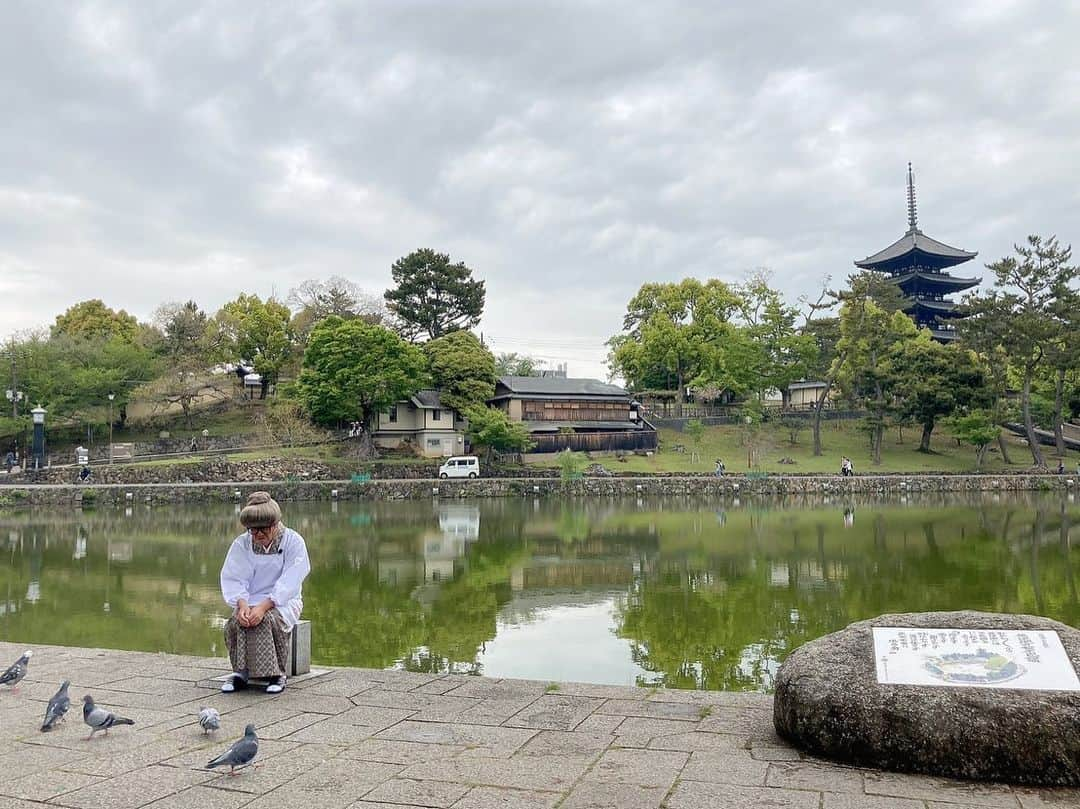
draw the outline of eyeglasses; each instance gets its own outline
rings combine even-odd
[[[271,526],[259,527],[252,527],[248,529],[252,536],[259,536],[268,537],[272,535],[275,525],[269,525]]]

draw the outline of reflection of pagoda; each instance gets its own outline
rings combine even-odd
[[[977,255],[945,244],[926,236],[917,226],[916,203],[911,164],[908,163],[908,231],[898,240],[884,250],[854,263],[860,268],[887,273],[900,288],[909,301],[905,309],[919,327],[930,327],[935,338],[945,342],[956,338],[956,331],[950,320],[962,316],[956,310],[956,305],[945,296],[976,286],[982,279],[953,277],[943,270],[971,260]]]

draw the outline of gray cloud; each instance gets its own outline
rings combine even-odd
[[[377,292],[388,284],[390,262],[418,246],[435,246],[472,265],[490,288],[483,328],[497,350],[524,350],[570,363],[571,373],[601,374],[602,341],[618,329],[624,304],[642,282],[695,274],[737,280],[754,267],[768,266],[790,299],[814,292],[824,276],[845,277],[854,261],[892,242],[905,228],[903,176],[908,159],[916,164],[922,226],[929,234],[993,260],[1032,230],[1073,238],[1080,208],[1075,160],[1080,124],[1080,61],[1074,56],[1080,14],[1072,4],[1015,0],[911,3],[882,12],[857,2],[735,4],[571,2],[198,3],[17,1],[7,6],[0,41],[0,296],[5,331],[44,323],[72,302],[93,295],[145,317],[163,300],[194,298],[211,310],[241,291],[281,295],[304,278],[342,274]]]

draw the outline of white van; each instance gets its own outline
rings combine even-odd
[[[477,456],[455,456],[447,459],[439,468],[439,477],[444,479],[447,478],[477,478],[480,473],[479,461]]]

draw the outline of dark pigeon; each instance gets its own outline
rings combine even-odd
[[[135,721],[120,716],[95,705],[92,696],[87,695],[82,698],[84,703],[83,712],[84,722],[92,729],[87,739],[92,739],[95,733],[102,730],[107,734],[109,729],[118,725],[134,725]]]
[[[52,729],[56,723],[65,719],[65,715],[69,709],[70,705],[70,699],[68,693],[69,681],[65,679],[56,693],[49,701],[41,729],[42,732],[46,732]]]
[[[236,742],[225,752],[209,762],[206,766],[211,769],[220,766],[226,765],[230,767],[229,775],[233,775],[236,769],[249,765],[254,759],[258,751],[258,740],[254,724],[248,724],[245,729],[244,737]]]
[[[16,691],[18,685],[27,674],[29,662],[33,651],[27,650],[19,659],[0,675],[0,685],[9,685]]]

